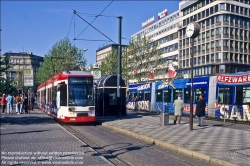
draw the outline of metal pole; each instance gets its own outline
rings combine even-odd
[[[118,67],[117,82],[117,99],[118,113],[118,117],[121,117],[121,113],[122,109],[121,104],[121,70],[122,72],[121,65],[121,52],[122,54],[121,47],[121,42],[122,34],[121,36],[122,24],[122,16],[118,16],[119,20],[119,25],[118,40],[119,41],[118,44]]]
[[[190,120],[189,118],[190,123],[188,124],[190,124],[189,129],[192,130],[193,130],[193,67],[194,51],[194,38],[190,39],[193,41],[191,41],[192,43],[192,47],[191,62],[191,85],[190,100]]]

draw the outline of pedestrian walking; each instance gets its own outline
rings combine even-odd
[[[21,108],[20,110],[21,106],[21,98],[18,94],[15,99],[16,103],[17,110],[17,114],[20,114],[21,112]]]
[[[10,93],[6,99],[7,103],[7,108],[8,112],[7,110],[8,114],[12,114],[13,105],[14,99],[14,98]]]
[[[1,98],[2,114],[5,114],[6,102],[5,94],[3,94]]]
[[[180,124],[181,119],[184,106],[184,103],[180,96],[177,96],[179,97],[175,100],[173,106],[174,104],[174,124],[176,124],[177,120],[178,117],[178,124]]]
[[[28,104],[28,98],[25,96],[24,98],[23,107],[25,111],[25,115],[26,114],[30,113],[28,111],[29,108],[27,107],[29,107]]]
[[[24,107],[23,108],[24,97],[22,93],[21,95],[20,99],[21,98],[20,111],[21,115],[23,113]]]
[[[196,112],[195,114],[198,118],[198,124],[199,122],[198,126],[201,126],[199,127],[203,126],[204,123],[203,118],[205,115],[205,113],[206,103],[204,99],[204,95],[202,93],[199,97],[199,100],[196,107]]]

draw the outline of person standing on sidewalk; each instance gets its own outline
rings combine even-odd
[[[204,95],[202,93],[199,97],[199,100],[196,107],[196,112],[195,114],[198,118],[198,124],[199,122],[198,126],[201,126],[199,127],[203,126],[204,121],[203,120],[204,115],[205,117],[205,113],[206,103],[204,99]]]
[[[32,96],[30,100],[31,104],[31,110],[35,109],[34,108],[35,99],[33,95]]]
[[[16,103],[17,110],[17,114],[20,114],[21,112],[20,107],[21,103],[21,99],[19,95],[17,95],[15,99]]]
[[[6,102],[5,94],[3,94],[1,98],[2,114],[5,114]]]
[[[7,110],[8,114],[12,114],[13,105],[14,99],[14,97],[13,96],[9,94],[7,98],[6,99],[7,103],[7,107],[8,111]]]
[[[174,102],[174,110],[175,108],[174,113],[174,124],[176,124],[177,118],[178,117],[179,117],[178,120],[178,124],[180,124],[182,114],[184,106],[184,103],[180,96],[178,96],[178,97]]]

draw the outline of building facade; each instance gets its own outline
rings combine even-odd
[[[180,62],[182,70],[182,76],[186,75],[190,73],[192,49],[191,48],[191,43],[190,39],[186,37],[185,31],[186,27],[190,22],[194,21],[199,23],[201,28],[199,36],[194,41],[194,76],[213,75],[220,73],[232,73],[250,71],[250,18],[250,0],[237,0],[233,1],[221,0],[199,0],[197,1],[184,1],[180,2],[179,7],[181,18],[179,33],[179,54],[178,58]]]
[[[161,56],[163,63],[167,63],[167,61],[172,60],[178,60],[178,41],[178,36],[179,24],[180,20],[179,11],[169,14],[167,13],[167,9],[162,10],[164,11],[158,13],[158,18],[155,22],[154,20],[154,16],[147,20],[146,22],[142,23],[142,30],[136,33],[131,36],[131,40],[135,40],[136,38],[145,36],[153,42],[157,42],[158,44],[158,49],[161,53]],[[154,69],[154,79],[150,79],[153,80],[162,80],[168,77],[166,73],[167,73],[168,70],[166,64],[164,67],[164,65],[158,69]],[[136,80],[132,80],[129,82],[133,82]]]
[[[118,50],[118,46],[120,45],[116,44],[112,44],[108,43],[110,44],[105,44],[98,48],[100,49],[96,50],[96,63],[100,65],[101,65],[101,62],[106,58],[108,54],[112,53],[113,50]],[[126,45],[122,45],[122,51],[125,47],[126,49]]]
[[[195,21],[199,23],[201,28],[200,34],[194,41],[194,77],[209,75],[215,75],[221,73],[230,73],[250,71],[250,0],[234,0],[230,1],[224,0],[184,0],[179,3],[179,10],[163,17],[154,22],[152,18],[147,20],[148,26],[143,23],[143,29],[131,36],[132,40],[140,36],[145,36],[151,39],[158,42],[159,49],[162,53],[162,59],[165,63],[170,59],[178,59],[179,68],[181,69],[178,78],[189,77],[190,75],[192,48],[191,50],[191,42],[189,38],[187,38],[185,33],[186,27],[190,22]],[[154,80],[161,80],[167,77],[167,69],[155,70],[155,76]]]
[[[43,64],[43,57],[37,56],[38,55],[33,55],[33,53],[22,52],[16,53],[8,52],[1,56],[2,59],[7,56],[9,56],[11,67],[6,73],[3,73],[3,77],[6,78],[14,78],[14,84],[16,84],[18,88],[19,91],[23,91],[24,87],[24,83],[23,76],[24,75],[20,75],[21,72],[23,74],[24,70],[29,70],[27,69],[33,70],[34,77],[35,79],[35,74],[39,67],[41,67]],[[35,83],[35,80],[34,81]]]

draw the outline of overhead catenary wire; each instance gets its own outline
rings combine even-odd
[[[74,14],[78,16],[79,17],[88,24],[89,24],[89,26],[90,26],[96,30],[108,39],[112,42],[116,44],[115,42],[103,33],[96,28],[92,25],[91,25],[92,24],[86,21],[86,20],[76,13],[75,9],[74,11]],[[75,39],[76,39],[76,38],[75,37]]]
[[[78,13],[79,15],[83,15],[87,17],[100,17],[98,16],[107,17],[112,17],[110,18],[114,17],[112,18],[117,18],[117,16],[111,16],[99,14],[83,13],[79,12]]]
[[[72,23],[72,19],[73,21],[74,14],[73,14],[71,19],[70,26],[68,31],[67,36],[68,37]]]
[[[96,16],[86,28],[76,37],[74,38],[77,38],[90,26],[98,17],[100,15],[112,4],[114,0],[113,0],[99,13],[101,14],[96,15]],[[73,42],[71,44],[75,41],[74,39]]]
[[[73,40],[78,40],[91,41],[103,41],[110,42],[110,40],[101,40],[95,39],[97,40],[93,39],[75,39]]]

